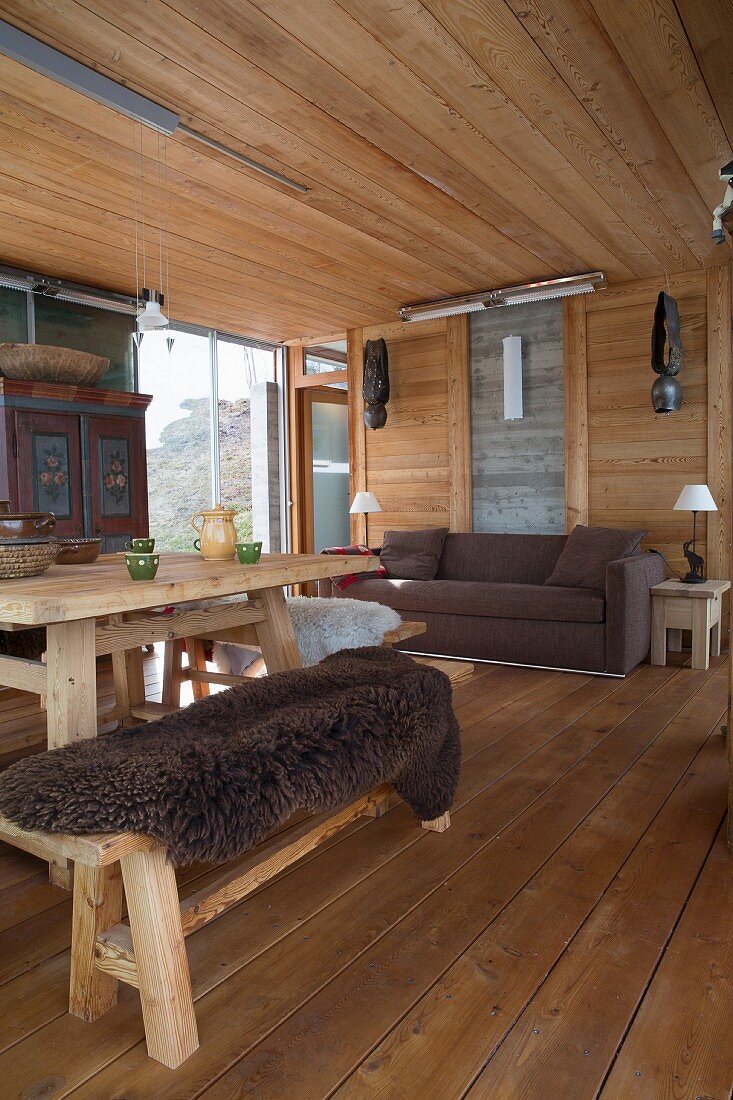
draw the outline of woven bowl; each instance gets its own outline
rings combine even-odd
[[[0,348],[0,372],[7,378],[23,381],[37,381],[84,386],[95,386],[110,367],[110,359],[72,349],[34,344],[1,343]]]
[[[55,561],[60,549],[58,542],[28,543],[15,542],[11,545],[0,545],[0,579],[8,579],[34,576],[42,574]]]

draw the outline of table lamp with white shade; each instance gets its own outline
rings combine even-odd
[[[359,491],[355,495],[350,508],[350,514],[363,514],[375,512],[381,512],[382,508],[374,494],[370,492]]]
[[[686,576],[681,579],[686,583],[702,583],[706,580],[703,557],[696,553],[696,517],[698,511],[717,511],[717,506],[707,484],[691,484],[684,486],[674,506],[674,510],[685,510],[692,511],[693,517],[693,531],[692,538],[683,544],[684,553],[690,568]]]

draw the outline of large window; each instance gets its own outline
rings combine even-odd
[[[274,351],[253,346],[235,338],[221,336],[212,331],[173,328],[173,347],[169,354],[164,333],[145,333],[138,352],[139,389],[154,396],[146,418],[148,457],[150,532],[161,550],[191,550],[195,534],[190,525],[190,516],[216,502],[237,509],[236,527],[243,540],[253,536],[250,387],[255,383],[274,380]]]
[[[111,366],[98,385],[105,390],[134,391],[134,362],[133,337],[135,317],[82,304],[65,301],[38,294],[33,296],[35,316],[35,343],[70,348],[110,358]]]
[[[26,292],[0,287],[0,342],[27,343],[28,335],[27,304],[28,296]]]

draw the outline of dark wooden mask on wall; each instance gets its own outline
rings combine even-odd
[[[385,340],[381,338],[377,340],[368,340],[365,345],[364,353],[363,397],[365,406],[364,413],[364,422],[367,428],[375,429],[384,427],[387,420],[387,412],[386,405],[390,395],[390,390],[387,346]]]
[[[652,385],[651,395],[653,408],[656,413],[667,414],[679,410],[682,404],[682,386],[677,376],[681,368],[684,355],[680,332],[680,320],[677,300],[660,291],[655,309],[651,343],[651,365],[658,377]],[[665,346],[668,342],[669,348],[668,357],[665,361]]]

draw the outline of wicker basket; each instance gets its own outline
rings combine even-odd
[[[56,542],[30,543],[23,543],[16,540],[13,545],[0,545],[0,579],[6,579],[35,576],[44,572],[55,560],[60,551],[60,545]]]
[[[34,344],[1,343],[0,348],[0,372],[8,378],[23,381],[37,381],[84,386],[95,386],[110,367],[110,359],[93,354],[65,348]]]

